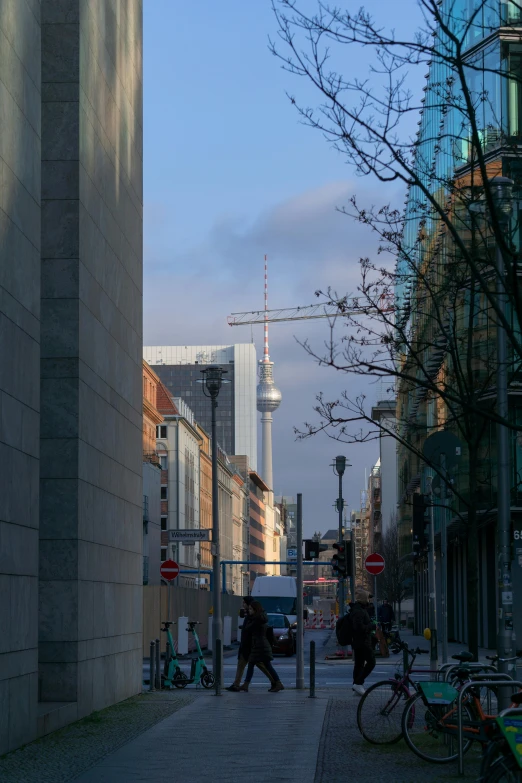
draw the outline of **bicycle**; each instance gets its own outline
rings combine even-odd
[[[423,760],[435,763],[446,763],[456,760],[458,756],[457,696],[459,690],[465,682],[473,681],[473,673],[463,665],[453,674],[458,683],[457,688],[449,683],[419,683],[419,690],[408,701],[402,715],[402,728],[405,741],[412,751]],[[464,754],[469,750],[473,742],[479,742],[485,747],[495,734],[496,716],[487,714],[484,710],[481,698],[480,682],[477,678],[477,687],[471,688],[462,705],[464,741],[463,746]],[[459,659],[466,655],[452,656]]]
[[[412,694],[410,687],[415,690],[417,686],[411,678],[411,673],[428,673],[425,669],[417,670],[413,668],[417,655],[430,652],[419,648],[410,649],[406,643],[400,642],[395,644],[394,651],[406,650],[411,659],[409,665],[403,674],[396,672],[394,678],[380,681],[369,687],[359,703],[357,713],[357,725],[363,737],[372,744],[392,744],[399,741],[403,735],[401,726],[402,710],[398,706],[408,701]]]

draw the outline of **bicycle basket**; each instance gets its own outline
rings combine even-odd
[[[448,683],[428,682],[417,683],[423,694],[425,702],[428,704],[449,705],[457,698],[458,692],[453,686]]]
[[[517,761],[518,765],[522,768],[522,716],[497,716],[496,720],[509,745],[514,757]]]

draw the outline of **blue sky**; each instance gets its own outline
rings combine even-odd
[[[173,0],[144,0],[144,201],[145,223],[144,258],[144,344],[186,344],[248,342],[251,338],[250,327],[231,329],[225,321],[229,312],[263,308],[263,254],[269,254],[270,307],[283,307],[313,303],[315,289],[331,285],[342,293],[354,290],[358,279],[358,257],[372,253],[375,243],[366,231],[335,211],[355,193],[368,203],[382,203],[383,193],[373,181],[357,179],[340,155],[330,148],[318,132],[302,125],[285,92],[296,94],[304,105],[317,105],[317,97],[310,86],[283,71],[268,49],[268,35],[275,35],[275,24],[269,0],[198,0],[189,4]],[[354,466],[347,471],[345,495],[350,508],[357,508],[365,474],[377,457],[377,443],[343,447],[323,436],[297,443],[292,428],[311,418],[315,394],[322,389],[328,397],[337,395],[353,380],[316,366],[294,339],[308,339],[319,348],[328,335],[326,321],[272,325],[270,343],[275,379],[283,394],[282,406],[274,415],[274,490],[290,496],[303,491],[305,533],[327,530],[335,524],[336,483],[329,464],[336,453],[345,453]],[[391,4],[383,0],[372,0],[371,5],[385,24],[401,9],[410,22],[416,7],[414,0]],[[346,50],[342,64],[345,73],[364,72],[364,59]],[[401,205],[402,191],[390,189],[386,197]],[[252,332],[260,355],[263,337],[259,326]],[[369,399],[375,396],[374,386],[366,389]]]

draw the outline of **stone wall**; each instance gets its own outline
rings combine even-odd
[[[41,701],[48,702],[76,702],[78,718],[138,692],[141,688],[142,622],[142,33],[141,0],[69,0],[60,3],[42,0],[42,313],[40,588],[39,652]]]
[[[0,0],[0,401],[0,755],[35,737],[37,719],[38,655],[38,483],[39,467],[40,217],[40,4],[35,0]]]

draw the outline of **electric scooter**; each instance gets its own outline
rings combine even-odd
[[[215,683],[215,678],[212,672],[209,671],[205,663],[198,635],[195,627],[198,623],[195,621],[189,621],[186,629],[194,635],[197,651],[197,657],[191,660],[191,670],[189,678],[180,668],[179,661],[174,646],[170,629],[171,622],[165,621],[163,631],[167,632],[167,654],[165,664],[165,675],[163,681],[164,687],[169,688],[175,687],[180,688],[184,688],[189,684],[199,682],[204,688],[209,689],[213,687]]]

